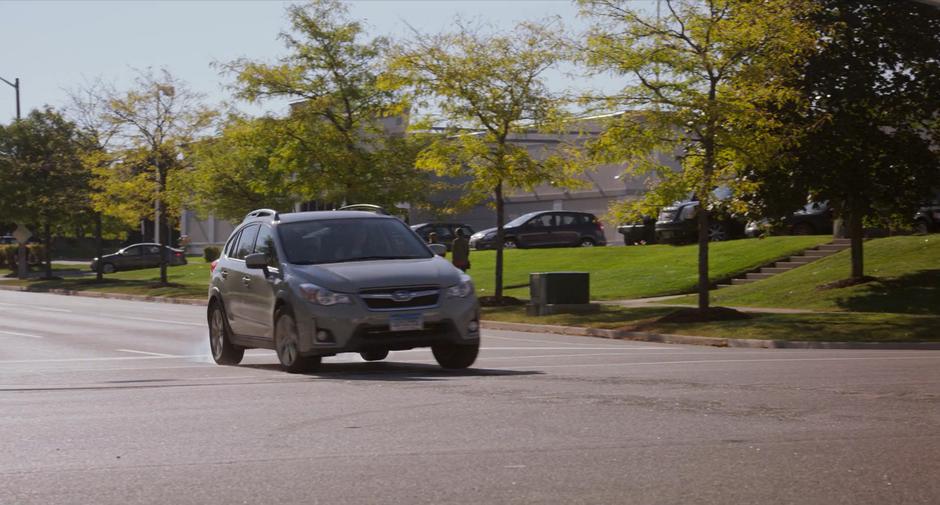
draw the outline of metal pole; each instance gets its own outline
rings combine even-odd
[[[16,113],[17,121],[21,119],[20,93],[20,79],[15,77],[15,84],[14,84],[16,99]]]
[[[26,245],[21,243],[18,248],[18,277],[22,279],[26,278],[28,270],[28,256]],[[4,78],[0,77],[0,80],[14,88],[16,101],[16,117],[17,121],[21,121],[20,83],[20,80],[17,76],[12,83]]]

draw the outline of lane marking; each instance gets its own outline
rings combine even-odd
[[[37,339],[41,339],[45,338],[44,336],[15,332],[10,331],[0,330],[0,334],[15,336],[19,336]]]
[[[619,366],[634,366],[690,364],[713,364],[776,362],[828,361],[882,360],[915,360],[919,359],[940,360],[940,353],[933,356],[917,356],[853,357],[815,358],[794,358],[790,359],[784,358],[761,359],[699,360],[671,361],[643,362],[603,363],[573,364],[536,366],[532,367],[520,366],[511,368],[554,368],[577,367],[581,368],[588,367]],[[494,367],[498,369],[508,369],[511,367]]]
[[[20,304],[6,303],[0,302],[0,306],[4,306],[20,308],[33,309],[45,311],[70,313],[74,311],[68,309],[52,308],[47,307],[38,305]]]
[[[165,323],[181,325],[193,326],[200,327],[204,327],[207,325],[204,323],[193,323],[180,321],[160,319],[145,318],[126,316],[114,315],[109,316],[115,319],[122,319],[142,321],[150,322]]]
[[[552,347],[533,346],[529,347],[480,347],[480,350],[617,350],[621,351],[627,349],[631,351],[638,350],[642,351],[647,350],[665,350],[671,348],[663,347],[643,347],[637,348],[620,346],[616,347]]]
[[[128,349],[116,349],[116,351],[121,352],[133,353],[146,355],[153,356],[171,358],[179,357],[178,355],[174,355],[162,353],[159,353],[144,351]]]
[[[21,364],[44,363],[91,362],[123,361],[132,360],[143,360],[166,359],[184,359],[203,358],[205,355],[177,355],[172,357],[154,356],[134,356],[83,358],[36,359],[32,360],[0,360],[0,364]]]

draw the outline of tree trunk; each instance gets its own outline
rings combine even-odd
[[[698,230],[698,308],[700,312],[706,312],[709,308],[709,238],[708,234],[709,218],[709,213],[704,207],[703,202],[700,202],[698,210],[697,220]]]
[[[855,280],[860,280],[864,277],[863,260],[863,236],[864,232],[862,212],[853,209],[850,214],[849,218],[850,222],[849,227],[849,231],[851,246],[851,278]]]
[[[45,246],[45,272],[44,277],[47,279],[51,279],[53,275],[51,255],[52,257],[52,245],[51,228],[48,222],[43,224],[43,230]]]
[[[494,294],[497,302],[501,301],[503,289],[503,257],[504,235],[503,222],[504,224],[504,205],[502,189],[502,181],[500,181],[494,189],[496,208],[497,232],[495,272],[495,283]]]
[[[165,168],[158,167],[158,182],[157,211],[159,223],[166,223],[167,218],[166,205],[162,198],[165,192],[167,175]],[[165,231],[166,227],[156,224],[160,240],[160,284],[168,284],[167,267],[167,237]]]
[[[102,217],[100,212],[95,212],[95,238],[96,256],[98,259],[96,266],[96,281],[100,283],[103,279],[103,275],[101,258],[103,255],[102,232]]]

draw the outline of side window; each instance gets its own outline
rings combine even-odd
[[[570,214],[557,214],[558,222],[558,226],[573,226],[577,224],[579,220],[578,219],[578,215]]]
[[[146,247],[146,251],[145,254],[150,255],[159,255],[160,249],[160,247],[155,245],[151,245]]]
[[[267,263],[269,267],[278,267],[278,262],[273,233],[269,226],[262,226],[257,236],[254,249],[254,253],[264,253],[267,259]]]
[[[529,221],[528,225],[537,228],[547,228],[553,226],[554,220],[552,214],[544,214],[539,216],[538,216]]]
[[[226,257],[233,257],[238,239],[240,235],[240,231],[239,233],[234,233],[229,239],[224,248],[224,253]]]
[[[235,250],[234,259],[238,259],[243,260],[253,249],[254,245],[259,229],[259,225],[252,225],[243,229],[241,233]]]
[[[143,250],[143,246],[136,246],[132,247],[129,247],[125,249],[124,250],[124,255],[133,256],[138,256],[142,254]]]

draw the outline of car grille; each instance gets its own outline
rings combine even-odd
[[[413,286],[407,287],[362,290],[359,295],[370,310],[396,310],[432,307],[437,305],[440,295],[440,288],[433,286]]]
[[[666,207],[668,208],[663,208],[659,214],[658,219],[659,222],[672,222],[675,218],[679,208]]]

